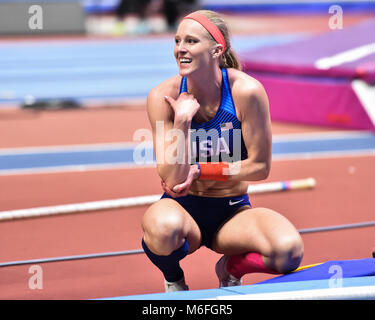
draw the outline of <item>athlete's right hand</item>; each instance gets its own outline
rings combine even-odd
[[[175,114],[175,119],[186,121],[191,121],[192,119],[199,109],[200,106],[198,102],[194,97],[193,95],[186,92],[182,92],[179,96],[176,101],[173,97],[165,96],[165,100],[169,103],[173,110]]]

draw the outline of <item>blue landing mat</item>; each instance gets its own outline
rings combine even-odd
[[[335,275],[344,278],[375,276],[375,259],[371,258],[366,259],[334,261],[330,261],[307,269],[292,273],[284,275],[261,282],[260,284],[270,283],[291,282],[298,281],[315,280],[330,279]]]
[[[332,261],[300,271],[268,280],[257,284],[217,289],[196,290],[167,293],[160,293],[106,298],[103,300],[184,300],[207,299],[214,299],[220,296],[276,292],[303,290],[325,289],[331,286],[333,277],[342,277],[341,285],[344,287],[368,286],[375,285],[375,272],[375,259],[371,259]]]

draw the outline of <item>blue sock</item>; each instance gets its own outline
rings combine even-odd
[[[142,237],[142,246],[146,254],[153,264],[159,268],[162,272],[166,280],[170,282],[174,282],[179,280],[183,278],[184,274],[183,270],[181,269],[179,261],[183,259],[188,253],[189,247],[187,240],[185,240],[184,244],[178,249],[173,252],[168,256],[163,256],[157,255],[150,251]]]

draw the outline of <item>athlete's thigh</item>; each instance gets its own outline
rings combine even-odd
[[[142,226],[145,233],[151,230],[162,230],[166,228],[175,228],[177,232],[181,232],[183,237],[186,237],[189,244],[189,254],[195,251],[200,247],[201,241],[201,232],[196,222],[186,210],[175,200],[168,198],[164,198],[151,205],[145,213],[142,220]]]
[[[213,248],[216,252],[228,255],[240,254],[253,251],[261,253],[263,255],[268,256],[282,243],[289,243],[295,241],[299,241],[300,235],[293,225],[282,215],[272,210],[264,208],[252,208],[240,211],[225,223],[218,231],[214,239]]]

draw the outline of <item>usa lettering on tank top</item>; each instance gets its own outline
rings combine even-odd
[[[236,115],[234,103],[232,97],[227,71],[224,67],[222,70],[221,103],[214,117],[209,121],[202,123],[198,123],[192,120],[190,131],[190,153],[189,157],[192,164],[199,162],[234,162],[246,159],[248,156],[245,144],[244,143],[241,128],[241,124]],[[183,76],[180,87],[180,94],[183,92],[188,92],[187,83],[187,79]]]

